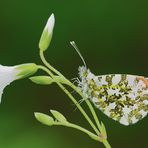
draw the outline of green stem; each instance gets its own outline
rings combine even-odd
[[[82,127],[75,124],[70,123],[64,124],[66,123],[56,122],[55,121],[54,125],[60,125],[68,127],[74,128],[83,132],[90,136],[91,138],[97,141],[101,141],[101,139],[99,139],[99,137],[86,129]]]
[[[88,99],[86,97],[85,101],[89,108],[91,112],[98,127],[101,132],[101,126],[99,120],[93,107],[92,106],[92,105]],[[71,83],[71,87],[82,97],[84,97],[82,93],[75,85]]]
[[[77,107],[84,116],[94,130],[97,134],[98,135],[99,135],[99,131],[98,130],[93,123],[86,113],[80,105],[76,100],[70,93],[61,83],[57,82],[56,82],[58,85],[68,96]],[[49,70],[45,67],[40,65],[39,67],[38,65],[38,68],[44,70],[46,72],[54,79],[54,76],[50,70]]]
[[[111,148],[110,144],[108,143],[107,139],[103,140],[102,142],[106,148]]]
[[[58,75],[64,77],[66,79],[61,73],[52,66],[47,62],[44,56],[43,51],[40,50],[40,57],[43,63],[52,71]]]
[[[81,91],[72,83],[67,79],[57,70],[49,64],[46,60],[42,51],[40,51],[40,56],[42,61],[50,70],[49,70],[44,67],[44,69],[42,66],[41,70],[43,68],[54,80],[54,75],[49,71],[51,70],[55,73],[65,79],[66,82],[67,80],[67,84],[73,88],[83,99],[84,97]],[[94,130],[97,134],[97,135],[101,134],[100,133],[96,127],[86,113],[83,109],[78,103],[76,100],[71,94],[62,84],[57,81],[56,82],[61,89],[67,94],[72,101],[77,107],[83,115]],[[92,106],[92,105],[88,99],[85,99],[85,101],[89,108],[99,129],[101,132],[101,128],[102,129],[99,121],[95,111],[93,107]],[[111,148],[111,147],[106,138],[104,139],[102,140],[104,141],[102,141],[106,148]],[[82,128],[83,129],[79,128],[79,130],[82,129],[80,130],[86,133],[86,131]],[[75,125],[75,129],[76,128],[78,129],[79,126]],[[98,138],[100,137],[96,137]]]
[[[61,73],[49,64],[46,60],[42,51],[40,51],[40,55],[41,59],[46,66],[51,70],[58,75],[63,77],[64,78],[65,78],[65,79],[71,88],[73,88],[83,99],[84,97],[81,91],[72,83],[61,74]],[[90,110],[97,125],[100,131],[101,131],[101,126],[99,120],[93,107],[92,106],[92,105],[88,99],[86,97],[85,101],[88,106]]]

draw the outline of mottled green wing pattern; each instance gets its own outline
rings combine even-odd
[[[137,122],[146,116],[148,112],[148,82],[146,78],[133,75],[119,74],[114,74],[98,76],[93,75],[88,69],[87,72],[85,70],[85,78],[81,75],[80,75],[82,80],[81,84],[81,88],[83,93],[86,97],[89,97],[96,107],[109,117],[115,120],[120,122],[121,124],[128,125],[133,124]]]

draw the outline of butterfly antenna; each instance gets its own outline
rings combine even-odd
[[[70,42],[70,43],[74,48],[80,57],[82,61],[83,62],[85,67],[87,67],[86,64],[86,63],[81,53],[80,52],[80,51],[77,46],[75,42],[73,41]]]

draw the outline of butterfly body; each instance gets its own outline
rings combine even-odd
[[[97,108],[101,110],[104,114],[113,119],[121,123],[121,124],[128,125],[133,124],[137,122],[146,116],[148,112],[148,82],[146,78],[135,75],[119,74],[111,74],[96,76],[88,69],[84,66],[83,66],[79,68],[79,75],[81,80],[79,84],[79,87],[83,93],[84,96],[92,101]]]

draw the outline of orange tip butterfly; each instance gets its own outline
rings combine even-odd
[[[84,63],[84,66],[80,66],[78,70],[79,70],[79,76],[80,80],[78,84],[78,86],[82,92],[85,98],[87,98],[91,100],[96,107],[100,110],[106,115],[114,120],[119,122],[119,123],[127,126],[128,125],[134,124],[145,117],[147,115],[148,111],[148,78],[146,78],[142,76],[125,74],[113,74],[101,75],[97,76],[92,73],[87,67],[83,57],[82,56],[79,50],[74,41],[70,41],[71,44],[75,49]]]

